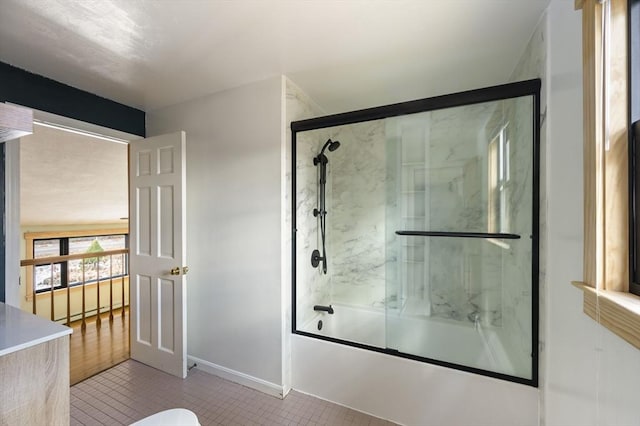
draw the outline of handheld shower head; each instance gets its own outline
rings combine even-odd
[[[326,148],[331,152],[339,148],[340,142],[328,139],[317,156],[313,158],[313,164],[319,167],[318,183],[319,193],[318,197],[319,201],[319,207],[314,209],[313,212],[314,217],[319,217],[322,246],[322,257],[319,250],[314,250],[311,259],[311,263],[314,268],[318,266],[322,261],[323,266],[322,270],[325,275],[327,271],[327,261],[325,243],[325,223],[327,211],[325,206],[325,186],[327,182],[327,171],[328,159],[324,152]],[[333,310],[330,306],[331,312],[328,313],[332,313]]]
[[[330,152],[332,152],[339,148],[341,142],[337,141],[333,141],[329,138],[322,148],[320,152],[319,156],[323,154],[326,148],[327,149],[328,148]]]
[[[320,152],[313,160],[313,165],[323,164],[327,164],[329,159],[324,155],[324,151],[328,148],[329,151],[332,152],[339,148],[341,142],[337,141],[333,141],[329,138],[322,148]]]

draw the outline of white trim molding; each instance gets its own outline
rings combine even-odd
[[[195,368],[205,372],[242,385],[281,399],[286,396],[283,386],[272,383],[249,375],[244,373],[227,368],[193,356],[188,355],[188,365],[195,364]]]

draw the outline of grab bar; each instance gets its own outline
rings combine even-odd
[[[502,233],[489,233],[467,232],[453,232],[431,231],[418,231],[400,230],[394,232],[398,235],[405,236],[414,236],[437,237],[471,238],[484,238],[507,239],[519,239],[522,237],[518,234]]]

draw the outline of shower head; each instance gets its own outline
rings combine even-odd
[[[325,165],[329,162],[327,158],[324,154],[324,150],[328,148],[332,152],[339,148],[341,142],[337,141],[333,141],[329,138],[322,148],[320,152],[313,160],[313,164],[316,165],[321,164]]]
[[[322,155],[327,148],[332,152],[339,148],[341,142],[337,141],[333,141],[329,138],[326,143],[324,145],[319,155],[319,156]]]

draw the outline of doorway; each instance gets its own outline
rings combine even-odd
[[[50,126],[34,125],[34,133],[19,140],[20,162],[20,254],[22,266],[20,272],[20,307],[24,310],[68,326],[75,329],[70,341],[70,361],[71,383],[74,384],[129,358],[128,277],[128,161],[126,144]],[[57,258],[48,264],[46,259]]]
[[[128,169],[127,175],[140,177],[150,170],[149,165],[157,165],[158,170],[153,172],[146,188],[126,189],[129,196],[139,193],[142,189],[149,194],[148,203],[143,205],[138,198],[132,211],[137,212],[137,222],[146,233],[137,233],[135,229],[131,229],[132,242],[141,243],[148,237],[154,248],[149,252],[134,250],[139,255],[148,255],[155,270],[141,273],[140,265],[135,266],[131,261],[131,269],[137,272],[132,283],[132,295],[147,294],[154,295],[154,286],[163,287],[158,295],[163,311],[155,310],[153,299],[139,298],[132,300],[132,327],[138,331],[147,330],[151,339],[136,334],[135,344],[150,347],[141,354],[131,354],[134,359],[150,365],[160,357],[170,355],[172,368],[165,370],[163,361],[161,369],[184,378],[186,374],[186,345],[185,276],[187,272],[185,228],[186,224],[186,198],[185,194],[186,176],[185,137],[184,131],[147,139],[120,131],[86,123],[76,120],[34,110],[34,123],[70,132],[133,145],[142,150],[135,157],[139,166],[146,164],[146,169]],[[55,264],[83,258],[83,264],[93,258],[120,253],[129,249],[109,252],[68,254],[66,258],[28,259],[22,262],[4,262],[12,268],[9,274],[19,278],[21,266],[49,265],[49,314],[52,320],[57,320],[55,291],[62,291],[66,296],[67,324],[71,324],[69,304],[71,286],[62,284],[64,272],[57,270]],[[7,243],[18,244],[13,252],[17,254],[26,249],[18,247],[22,236],[20,228],[19,197],[14,196],[5,206],[7,217],[11,213],[15,220],[8,220]],[[6,164],[14,167],[7,175],[11,185],[19,185],[21,173],[16,165],[20,163],[19,152]],[[14,285],[11,290],[14,294],[7,302],[12,305],[20,307],[22,285]],[[80,180],[86,167],[82,163],[72,174]],[[38,292],[36,288],[27,286],[23,289],[32,288],[32,305],[37,304]],[[101,296],[97,294],[95,311],[100,313]],[[82,330],[86,330],[85,306],[82,312]],[[173,260],[170,270],[160,260]],[[121,293],[123,302],[129,293],[128,289]],[[101,316],[96,314],[96,326],[101,324]],[[70,238],[77,235],[55,236],[55,238]],[[139,318],[145,319],[144,327],[140,327]],[[158,217],[141,213],[151,213],[157,211]],[[103,285],[95,285],[97,293]],[[144,293],[141,284],[150,292]],[[82,285],[83,302],[85,289]],[[12,146],[20,147],[18,141]],[[67,269],[67,284],[70,274]],[[60,255],[64,254],[61,244]],[[122,313],[126,315],[126,305]]]

